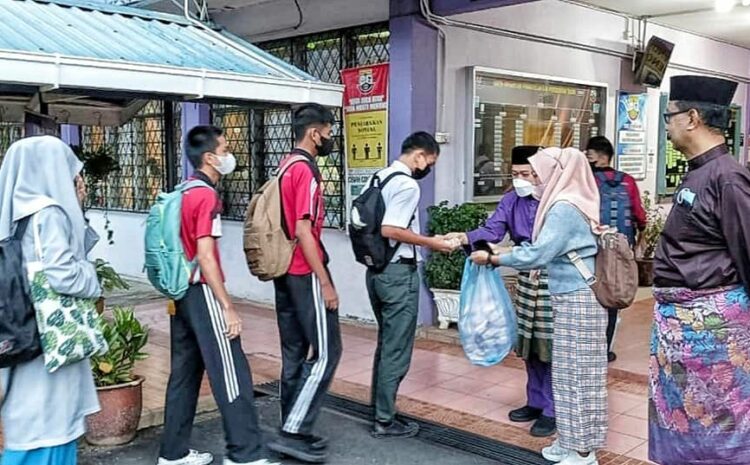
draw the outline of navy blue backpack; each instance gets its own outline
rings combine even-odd
[[[608,179],[604,171],[596,171],[595,176],[600,189],[600,195],[601,199],[600,208],[600,220],[601,224],[617,228],[618,232],[626,236],[632,248],[635,244],[635,236],[636,232],[633,223],[632,207],[630,198],[626,184],[623,182],[625,174],[622,172],[616,171],[613,179]]]

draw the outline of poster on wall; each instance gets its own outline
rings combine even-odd
[[[388,85],[389,65],[385,63],[376,65],[345,69],[341,71],[342,81],[345,87],[343,98],[344,139],[346,148],[347,210],[348,215],[352,200],[360,194],[369,178],[377,171],[387,166],[388,160]]]
[[[646,108],[648,96],[644,93],[632,93],[620,92],[618,96],[616,156],[617,169],[631,175],[637,180],[645,180],[648,162],[646,114]]]

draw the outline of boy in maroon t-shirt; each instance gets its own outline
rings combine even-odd
[[[330,110],[318,104],[307,104],[295,111],[293,124],[297,147],[280,164],[289,163],[291,156],[302,156],[305,160],[296,162],[285,171],[280,183],[283,210],[290,237],[298,239],[288,273],[274,281],[277,317],[282,349],[281,400],[281,435],[267,445],[270,449],[306,462],[320,463],[326,460],[327,440],[313,435],[313,428],[341,355],[341,342],[338,318],[338,296],[326,266],[327,258],[321,239],[324,219],[324,207],[320,174],[315,159],[330,154],[333,148],[332,129],[334,118]]]
[[[197,259],[198,267],[185,297],[176,302],[176,311],[170,320],[171,371],[167,388],[164,429],[158,465],[206,465],[213,462],[212,454],[190,450],[188,446],[203,374],[207,372],[214,396],[222,416],[227,443],[224,465],[274,465],[262,458],[261,433],[254,404],[252,377],[248,363],[241,346],[240,337],[242,322],[225,288],[217,241],[222,236],[220,215],[222,204],[214,188],[222,176],[230,174],[235,168],[236,162],[233,155],[227,151],[227,143],[220,129],[210,126],[196,126],[186,136],[186,148],[189,160],[196,170],[190,180],[204,183],[184,191],[181,208],[181,237],[188,260]]]
[[[640,193],[635,179],[627,173],[618,171],[611,167],[612,160],[614,156],[614,149],[610,141],[602,136],[591,137],[587,145],[586,155],[593,170],[601,193],[604,181],[616,184],[618,180],[627,193],[627,202],[617,201],[617,205],[602,205],[610,211],[610,221],[617,221],[612,211],[622,210],[628,217],[624,218],[630,227],[630,231],[619,231],[627,235],[631,234],[631,246],[637,247],[635,240],[637,235],[640,241],[644,238],[640,233],[644,230],[647,224],[647,216],[640,197]],[[619,309],[608,309],[608,324],[607,331],[608,359],[610,363],[616,360],[616,355],[613,351],[614,336],[619,318]],[[607,222],[605,217],[601,219],[603,223]],[[628,208],[622,208],[626,202]]]

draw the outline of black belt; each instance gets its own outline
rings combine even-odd
[[[397,264],[412,265],[417,265],[417,261],[416,258],[408,258],[400,257],[397,261],[393,262]]]

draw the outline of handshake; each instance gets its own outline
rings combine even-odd
[[[440,252],[448,254],[453,252],[468,244],[468,238],[466,233],[459,233],[455,232],[444,235],[437,235],[431,238],[433,243],[429,247],[434,251]]]

